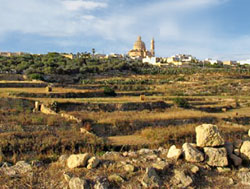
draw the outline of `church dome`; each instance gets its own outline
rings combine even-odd
[[[142,41],[140,35],[134,45],[133,49],[136,50],[142,51],[146,51],[145,43]]]

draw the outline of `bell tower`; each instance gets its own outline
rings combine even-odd
[[[155,54],[155,43],[154,38],[152,38],[151,43],[151,54],[154,58]]]

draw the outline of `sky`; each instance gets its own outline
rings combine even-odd
[[[250,4],[250,0],[0,0],[0,51],[23,52],[37,53],[58,52],[74,53],[79,52],[91,52],[91,48],[95,48],[97,53],[118,53],[123,54],[128,52],[132,47],[138,35],[142,36],[142,40],[146,43],[146,47],[150,49],[150,41],[154,37],[156,45],[156,56],[163,57],[167,57],[176,54],[191,54],[200,59],[211,58],[225,60],[238,60],[250,58],[250,23],[249,18]]]

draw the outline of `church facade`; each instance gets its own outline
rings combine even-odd
[[[137,40],[134,44],[133,49],[128,52],[128,55],[132,58],[139,58],[154,57],[155,55],[155,42],[153,38],[151,41],[151,49],[149,52],[146,48],[146,47],[145,43],[141,40],[141,36],[140,35],[137,39]]]

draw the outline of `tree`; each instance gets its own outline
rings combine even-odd
[[[92,53],[94,56],[95,52],[95,48],[92,48]]]

